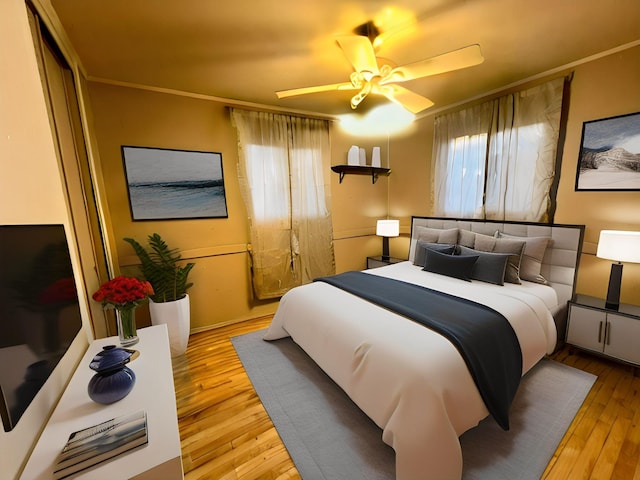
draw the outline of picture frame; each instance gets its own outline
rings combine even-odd
[[[222,157],[221,153],[123,145],[121,147],[131,215],[133,221],[220,218],[228,218],[224,181]]]
[[[576,176],[575,191],[635,191],[640,190],[640,112],[583,122],[582,134]]]

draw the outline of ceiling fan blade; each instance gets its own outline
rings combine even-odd
[[[434,103],[430,100],[399,85],[391,84],[391,85],[378,86],[378,92],[386,97],[390,100],[402,106],[410,112],[415,114],[432,106]]]
[[[402,82],[418,78],[439,74],[480,64],[484,61],[479,45],[475,44],[463,48],[421,61],[393,68],[390,73],[380,80],[380,84],[383,85],[393,82]]]
[[[346,57],[353,67],[356,72],[369,72],[372,74],[377,75],[379,72],[376,56],[372,43],[367,37],[356,35],[344,35],[336,38],[337,42],[342,49]]]
[[[301,95],[336,90],[351,90],[358,89],[350,81],[345,83],[341,83],[324,85],[308,87],[279,91],[275,92],[278,98],[284,98]]]

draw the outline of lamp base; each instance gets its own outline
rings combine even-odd
[[[619,303],[613,303],[605,302],[605,309],[609,310],[613,310],[618,311],[619,309]]]
[[[389,237],[382,237],[383,248],[382,255],[382,259],[386,261],[388,261],[390,257],[389,252]]]
[[[611,270],[609,283],[605,306],[605,308],[613,310],[619,310],[619,303],[621,283],[622,276],[623,264],[619,262],[611,265]]]

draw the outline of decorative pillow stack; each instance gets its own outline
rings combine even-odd
[[[519,274],[521,259],[525,244],[523,240],[501,239],[486,235],[472,232],[468,232],[467,236],[474,235],[474,240],[473,249],[485,252],[504,253],[510,254],[507,264],[504,280],[505,282],[521,284]]]
[[[414,235],[417,240],[416,249],[414,255],[414,265],[424,266],[425,262],[426,249],[435,250],[452,256],[454,252],[458,237],[458,228],[448,229],[439,229],[417,226]]]
[[[423,227],[416,227],[415,235],[417,241],[413,264],[423,266],[423,270],[466,280],[473,279],[502,286],[505,282],[519,284],[524,280],[544,284],[549,283],[541,274],[542,259],[551,240],[547,237],[520,237],[503,233],[498,231],[492,236],[461,229],[439,229]]]

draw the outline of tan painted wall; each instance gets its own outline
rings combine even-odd
[[[381,166],[391,168],[389,177],[380,176],[374,185],[368,175],[346,175],[340,184],[338,180],[338,174],[333,174],[332,182],[334,235],[336,248],[337,268],[341,271],[365,268],[366,257],[380,255],[382,250],[382,240],[375,236],[376,220],[387,218],[399,219],[401,237],[390,239],[390,255],[400,258],[407,258],[411,215],[426,215],[428,211],[428,191],[424,187],[430,183],[428,160],[430,156],[432,134],[422,129],[424,121],[419,121],[406,131],[389,136],[358,138],[345,133],[337,124],[332,131],[332,165],[344,164],[349,146],[356,145],[365,148],[369,164],[372,146],[381,147]]]
[[[228,111],[221,103],[189,97],[89,82],[89,95],[94,116],[94,126],[99,149],[107,203],[111,219],[111,227],[115,241],[116,260],[123,274],[137,274],[137,260],[130,246],[121,239],[131,236],[145,245],[149,234],[158,232],[171,248],[180,248],[184,260],[193,261],[196,265],[188,278],[195,284],[189,291],[191,303],[191,330],[198,331],[213,326],[269,314],[275,310],[276,303],[253,300],[251,294],[246,246],[248,241],[247,218],[237,179],[237,150],[235,132],[231,125]],[[168,220],[164,221],[132,221],[130,213],[121,149],[122,145],[216,152],[222,153],[228,218]],[[139,326],[149,323],[148,310],[146,306],[139,309]]]
[[[375,237],[376,220],[386,218],[387,214],[389,176],[380,176],[374,184],[370,175],[345,175],[340,184],[338,173],[331,172],[332,210],[334,235],[334,245],[337,272],[352,270],[360,270],[366,268],[366,257],[381,254],[381,240]],[[343,165],[347,163],[347,152],[353,144],[365,149],[369,164],[373,146],[381,146],[381,166],[388,167],[387,150],[388,152],[387,139],[370,138],[364,139],[351,137],[340,129],[337,125],[333,125],[331,133],[332,149],[332,165]]]
[[[640,192],[578,192],[574,189],[583,122],[640,111],[640,47],[636,47],[577,67],[571,87],[571,100],[558,196],[557,222],[586,224],[584,253],[582,257],[577,289],[581,293],[604,298],[606,295],[611,262],[595,257],[599,233],[603,229],[640,230]],[[622,283],[621,301],[640,305],[640,264],[625,264]]]

